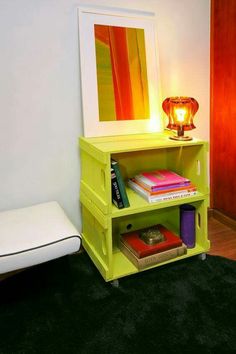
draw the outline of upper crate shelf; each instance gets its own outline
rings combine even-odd
[[[181,202],[189,202],[204,199],[204,195],[209,193],[206,161],[205,157],[208,150],[208,143],[204,141],[196,139],[185,142],[174,141],[169,139],[170,133],[159,133],[157,134],[147,134],[111,137],[89,138],[80,138],[81,170],[80,199],[85,203],[85,198],[90,205],[90,208],[98,209],[105,215],[109,214],[113,217],[117,217],[147,210],[153,210],[171,205],[178,204],[180,200],[168,201],[156,203],[148,203],[141,197],[127,187],[128,197],[130,201],[130,208],[118,209],[112,205],[111,188],[111,174],[110,170],[112,158],[118,161],[121,170],[122,176],[125,182],[141,171],[150,171],[156,169],[169,169],[189,179],[197,188],[198,193],[195,196],[182,199]]]

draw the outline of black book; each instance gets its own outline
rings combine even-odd
[[[117,181],[121,196],[121,197],[124,207],[129,207],[130,205],[127,194],[124,182],[120,169],[119,164],[116,160],[112,159],[111,160],[111,168],[113,168],[117,178]]]
[[[124,205],[122,200],[120,191],[115,172],[113,168],[111,168],[111,175],[112,193],[112,201],[114,205],[116,205],[117,209],[118,207],[119,209],[124,208]]]

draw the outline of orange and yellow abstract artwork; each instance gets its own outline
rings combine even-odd
[[[95,40],[98,96],[99,114],[99,121],[134,120],[150,118],[150,113],[148,89],[146,55],[145,44],[144,29],[131,28],[94,24]]]

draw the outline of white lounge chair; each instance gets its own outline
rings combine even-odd
[[[57,202],[50,202],[23,208],[0,212],[0,274],[4,274],[22,269],[70,254],[74,253],[80,250],[81,244],[81,237],[78,231],[70,221],[63,210]]]

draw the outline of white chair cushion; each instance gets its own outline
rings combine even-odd
[[[7,211],[0,212],[0,274],[24,268],[51,260],[69,254],[76,252],[80,249],[81,243],[81,238],[79,232],[70,221],[63,210],[57,202],[49,202],[29,207]]]

